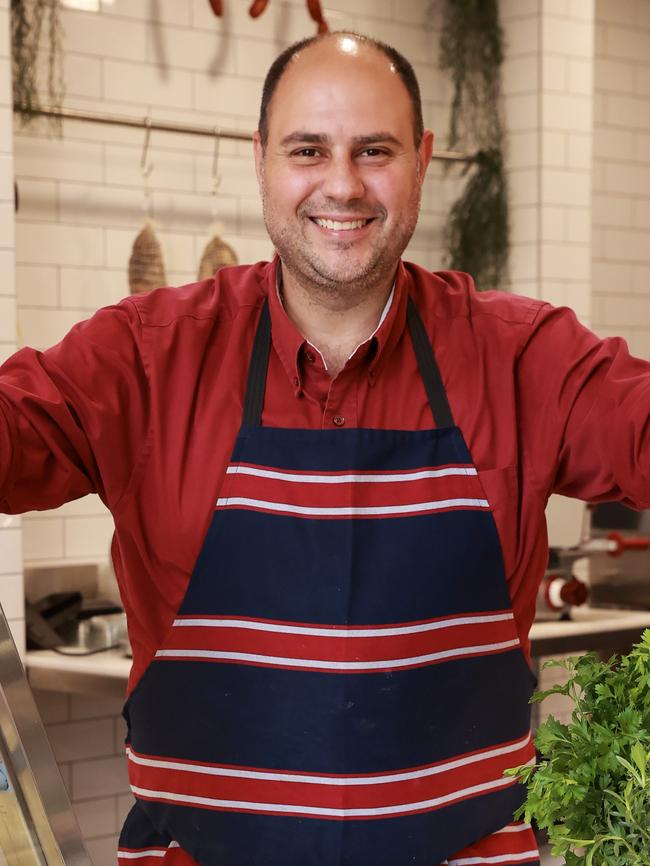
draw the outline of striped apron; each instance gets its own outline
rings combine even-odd
[[[521,649],[511,607],[496,526],[469,451],[453,419],[429,339],[413,302],[409,299],[408,326],[436,426],[422,431],[363,429],[303,430],[260,426],[270,345],[270,320],[267,303],[262,310],[251,357],[242,424],[210,526],[177,618],[125,707],[129,776],[136,803],[121,834],[120,858],[172,862],[184,851],[203,866],[430,866],[441,863],[539,863],[531,827],[510,822],[524,791],[502,770],[534,759],[528,703],[534,681]]]

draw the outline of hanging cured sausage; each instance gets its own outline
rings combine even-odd
[[[128,270],[130,294],[148,291],[166,285],[166,277],[161,248],[158,240],[154,232],[151,220],[147,219],[144,227],[135,239],[130,257]]]
[[[220,268],[238,264],[237,256],[232,248],[215,232],[212,238],[207,244],[203,253],[199,267],[198,276],[199,281],[204,279],[211,278]]]

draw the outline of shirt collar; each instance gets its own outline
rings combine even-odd
[[[367,366],[367,373],[371,382],[375,380],[404,332],[406,324],[406,308],[410,278],[400,259],[393,288],[374,332],[356,348],[348,364],[354,366],[365,362]],[[270,270],[268,287],[269,307],[271,321],[273,346],[297,394],[301,391],[301,376],[300,363],[301,355],[309,344],[286,313],[280,297],[279,289],[281,277],[279,256],[275,256]]]

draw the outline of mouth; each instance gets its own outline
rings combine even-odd
[[[320,227],[331,231],[342,232],[358,230],[363,228],[375,220],[373,218],[362,218],[343,220],[337,220],[328,218],[314,217],[310,217],[310,220]]]

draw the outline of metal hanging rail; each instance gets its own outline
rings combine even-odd
[[[215,138],[215,137],[239,141],[252,141],[252,134],[233,130],[228,130],[215,125],[211,127],[188,125],[175,122],[163,121],[154,121],[149,117],[139,119],[123,115],[101,114],[83,110],[64,108],[59,109],[49,108],[31,110],[32,114],[56,119],[85,121],[94,123],[128,127],[146,130],[177,133]],[[432,153],[432,160],[463,163],[472,163],[475,159],[474,155],[457,151],[439,150]],[[20,106],[14,106],[14,111],[20,112]]]

